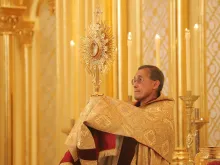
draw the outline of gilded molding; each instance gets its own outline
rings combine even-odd
[[[26,9],[25,7],[0,7],[0,33],[3,32],[14,32],[16,28],[18,23],[19,23],[20,18]]]
[[[0,30],[3,31],[11,31],[16,28],[17,22],[18,24],[18,18],[19,20],[18,16],[11,15],[7,16],[9,15],[1,15],[0,18]]]
[[[48,0],[48,4],[50,8],[50,12],[52,13],[55,13],[55,2],[56,4],[55,0]]]
[[[22,21],[24,22],[20,22],[16,31],[17,35],[18,34],[20,42],[23,44],[28,45],[30,45],[32,42],[34,32],[33,30],[34,26],[34,22],[30,21]]]

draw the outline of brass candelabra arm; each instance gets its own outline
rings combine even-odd
[[[186,96],[180,96],[180,99],[183,100],[186,106],[186,108],[192,108],[194,103],[199,97],[200,96],[192,95],[191,91],[187,91]]]
[[[209,122],[209,121],[203,118],[199,118],[201,119],[195,119],[193,122],[195,126],[196,131],[197,130],[200,130],[203,126]]]
[[[180,96],[180,99],[183,100],[186,106],[187,120],[187,131],[186,144],[187,150],[189,154],[189,157],[187,165],[188,164],[194,164],[193,158],[192,145],[194,137],[192,129],[192,125],[191,118],[193,110],[193,105],[195,101],[199,98],[199,96],[193,95],[192,95],[191,91],[187,91],[186,96]]]

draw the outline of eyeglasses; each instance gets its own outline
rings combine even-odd
[[[132,79],[131,84],[132,82],[132,86],[133,85],[136,83],[140,84],[141,83],[145,80],[144,79],[143,77],[139,77]]]

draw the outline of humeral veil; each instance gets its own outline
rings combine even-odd
[[[174,130],[173,111],[174,101],[171,99],[161,94],[161,96],[143,106],[139,107],[134,106],[122,101],[117,100],[106,96],[93,96],[85,107],[74,127],[72,129],[66,141],[69,150],[61,161],[61,165],[81,164],[96,165],[94,164],[105,165],[161,165],[159,164],[166,165],[171,163],[172,155],[174,148]]]

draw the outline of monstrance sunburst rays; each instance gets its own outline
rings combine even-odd
[[[96,13],[96,22],[91,24],[88,28],[87,31],[87,36],[83,37],[82,40],[81,44],[82,60],[88,73],[93,77],[92,84],[93,82],[95,92],[94,95],[99,95],[99,90],[101,82],[101,81],[99,77],[100,72],[102,74],[107,72],[110,68],[114,60],[114,53],[115,49],[114,44],[114,40],[111,28],[102,22],[99,18],[100,12],[101,14],[100,9],[97,9],[95,15]]]

